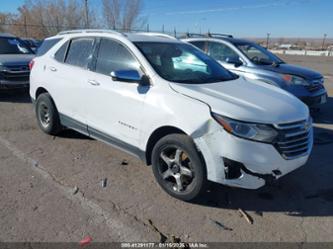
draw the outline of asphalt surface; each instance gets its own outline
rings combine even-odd
[[[247,190],[235,189],[213,184],[204,198],[196,203],[186,203],[169,197],[155,182],[151,169],[138,160],[116,149],[72,131],[63,132],[61,136],[53,137],[42,133],[37,126],[32,106],[29,97],[26,93],[0,93],[0,242],[33,241],[68,241],[77,242],[89,235],[96,241],[179,241],[226,241],[230,242],[253,241],[287,241],[297,242],[332,241],[333,225],[333,155],[333,77],[326,73],[328,77],[325,84],[330,96],[327,103],[319,113],[314,114],[315,126],[315,146],[309,162],[303,167],[284,177],[275,185],[256,190]],[[246,212],[253,224],[241,215],[239,208]],[[306,57],[297,58],[289,57],[288,61],[305,60]],[[323,66],[323,74],[333,64]],[[318,62],[312,61],[308,64],[318,67]]]

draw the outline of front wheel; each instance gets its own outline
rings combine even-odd
[[[182,134],[173,134],[165,137],[158,141],[153,150],[152,155],[152,165],[154,176],[161,187],[170,195],[176,198],[186,201],[190,201],[196,199],[202,194],[203,194],[207,186],[207,178],[205,165],[196,148],[191,138]]]

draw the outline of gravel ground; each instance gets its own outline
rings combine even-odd
[[[25,241],[70,241],[77,242],[89,234],[95,241],[173,241],[179,239],[183,241],[226,241],[231,242],[256,241],[284,241],[301,242],[332,241],[333,223],[333,187],[332,183],[333,163],[332,151],[333,147],[333,78],[328,78],[325,83],[330,95],[328,102],[314,117],[316,129],[316,143],[311,157],[307,165],[281,179],[276,185],[254,191],[229,188],[213,184],[204,199],[192,204],[179,201],[170,197],[155,183],[151,169],[136,159],[105,144],[88,138],[73,131],[67,131],[56,137],[45,135],[37,127],[33,110],[28,94],[22,93],[0,93],[0,242]],[[315,67],[329,77],[333,62],[328,61],[321,65],[315,59],[287,57],[287,61]],[[253,224],[249,224],[239,213],[239,209],[244,210],[253,220]],[[101,181],[106,178],[106,186],[102,187]]]

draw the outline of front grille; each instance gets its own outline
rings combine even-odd
[[[311,92],[314,92],[323,88],[324,79],[322,78],[317,78],[319,79],[314,79],[310,81],[311,83],[308,87],[307,85],[307,89]]]
[[[314,84],[307,86],[308,91],[313,92],[314,92],[323,88],[323,85],[319,84]]]
[[[310,134],[312,127],[311,120],[303,120],[301,121],[276,125],[274,126],[279,130],[279,135],[275,146],[280,153],[284,158],[288,160],[303,156],[307,154],[310,147]]]
[[[25,82],[29,81],[30,70],[28,65],[12,65],[10,66],[5,66],[5,70],[1,72],[2,78],[7,81],[20,82]]]

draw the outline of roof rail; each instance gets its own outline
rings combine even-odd
[[[201,37],[206,37],[206,35],[204,34],[195,33],[191,33],[187,32],[185,35],[186,38]]]
[[[227,38],[233,38],[233,36],[228,34],[214,33],[207,32],[209,33],[205,34],[209,37],[214,38],[214,37],[218,38],[219,37],[224,38],[222,37]]]
[[[164,33],[152,32],[135,32],[132,34],[140,35],[144,35],[151,36],[160,37],[172,39],[177,40],[177,38],[175,38],[175,37]]]
[[[122,35],[122,33],[113,30],[103,29],[78,29],[76,30],[72,30],[62,31],[57,34],[58,35],[72,34],[89,33],[104,33],[117,34]]]

